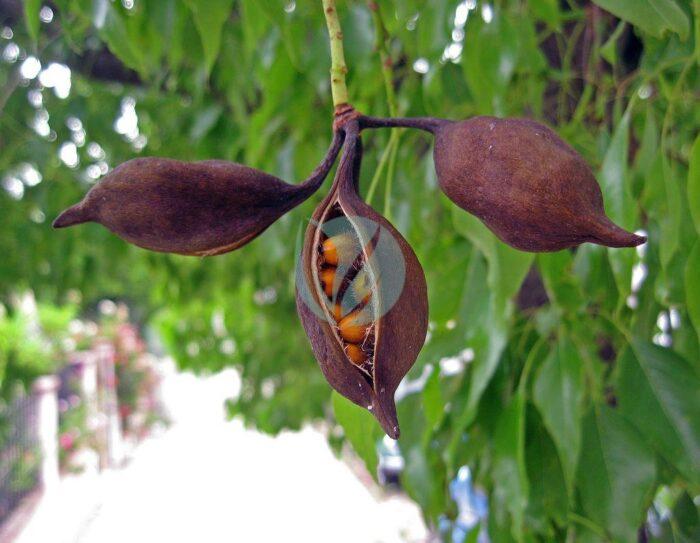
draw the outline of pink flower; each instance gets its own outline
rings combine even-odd
[[[59,436],[59,443],[60,447],[64,450],[69,450],[73,447],[74,443],[74,437],[71,432],[67,432]]]

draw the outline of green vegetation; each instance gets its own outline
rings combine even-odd
[[[429,339],[408,379],[415,384],[397,403],[402,432],[399,442],[406,464],[401,483],[432,525],[453,520],[458,512],[447,486],[465,463],[489,498],[488,532],[492,541],[635,541],[652,503],[663,516],[658,534],[644,533],[646,540],[697,541],[700,519],[692,498],[700,493],[700,96],[700,2],[696,0],[505,0],[488,2],[381,0],[375,13],[361,0],[338,1],[343,31],[349,98],[365,114],[463,118],[483,114],[532,117],[548,124],[583,155],[598,174],[609,217],[627,230],[644,229],[650,241],[638,250],[611,250],[588,244],[576,250],[534,255],[516,251],[499,242],[479,221],[450,203],[437,188],[429,139],[414,131],[373,132],[366,135],[361,189],[412,244],[427,274],[431,321]],[[294,306],[295,246],[321,193],[284,217],[253,242],[237,252],[206,259],[152,253],[130,246],[96,224],[55,232],[49,225],[58,212],[76,202],[105,171],[132,157],[154,155],[190,160],[217,158],[237,161],[295,182],[305,178],[326,152],[332,116],[328,38],[320,1],[229,0],[55,1],[50,15],[38,1],[10,2],[0,42],[0,300],[0,374],[12,365],[48,364],[47,350],[17,339],[24,325],[12,298],[30,288],[41,304],[78,303],[87,310],[103,297],[126,300],[160,335],[181,368],[210,373],[232,365],[242,373],[241,398],[230,403],[230,413],[269,433],[296,427],[313,418],[337,419],[368,466],[377,464],[369,433],[381,431],[368,413],[331,394],[311,354]],[[47,311],[46,327],[61,319]]]

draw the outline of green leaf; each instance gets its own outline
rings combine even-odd
[[[596,4],[624,20],[657,37],[661,37],[665,30],[670,30],[679,34],[682,40],[686,39],[689,33],[690,23],[686,14],[674,0],[593,0]]]
[[[674,255],[678,251],[680,242],[681,215],[682,197],[677,176],[673,167],[666,156],[662,157],[663,173],[663,186],[665,190],[666,204],[667,205],[664,216],[661,220],[661,238],[659,244],[660,259],[664,269],[668,268]]]
[[[38,38],[40,22],[39,13],[41,6],[41,0],[23,0],[24,8],[24,14],[26,27],[29,35],[35,45],[36,45]]]
[[[453,211],[453,223],[458,232],[471,241],[484,255],[488,262],[488,276],[487,281],[491,294],[488,312],[484,317],[471,345],[475,352],[475,359],[472,365],[473,370],[463,422],[473,420],[480,399],[496,369],[499,360],[507,341],[508,320],[512,313],[512,299],[517,293],[534,259],[534,254],[518,251],[501,242],[484,224],[473,216],[455,207]]]
[[[498,421],[494,437],[494,464],[492,474],[494,485],[494,509],[503,508],[508,510],[512,519],[511,532],[514,538],[521,541],[524,527],[524,514],[528,499],[528,483],[525,462],[525,405],[524,394],[520,390],[501,414]]]
[[[144,52],[134,40],[122,15],[110,4],[108,3],[101,8],[104,12],[95,23],[97,27],[101,38],[105,40],[111,52],[116,56],[127,66],[137,71],[142,75],[147,74]]]
[[[583,379],[583,361],[572,343],[562,335],[539,370],[533,386],[533,400],[541,415],[547,429],[553,439],[560,457],[569,491],[572,492],[581,441],[581,420],[583,413],[584,384]]]
[[[433,366],[431,372],[422,391],[425,415],[429,428],[434,429],[441,421],[444,415],[444,402],[442,396],[440,385],[440,371]]]
[[[573,272],[574,259],[572,254],[568,251],[560,251],[552,253],[537,254],[537,264],[548,296],[551,302],[563,309],[574,311],[578,310],[584,303],[583,295],[580,284]]]
[[[685,274],[685,288],[687,308],[690,319],[693,324],[700,341],[700,240],[695,244],[687,260]]]
[[[599,527],[604,528],[611,534],[615,542],[626,543],[637,540],[637,530],[643,521],[649,504],[656,475],[655,459],[653,453],[636,430],[620,414],[606,406],[598,406],[585,417],[583,425],[583,439],[577,479],[581,504],[585,512]]]
[[[515,71],[519,50],[516,34],[501,6],[495,6],[492,20],[487,23],[478,12],[472,13],[465,28],[466,43],[470,45],[463,50],[463,65],[465,77],[482,114],[505,114],[504,96],[508,85]]]
[[[687,186],[687,195],[691,213],[697,231],[700,236],[700,136],[697,136],[691,150]],[[700,19],[700,14],[697,18]]]
[[[558,0],[529,0],[528,3],[535,17],[547,23],[550,28],[557,30],[560,28],[560,15],[558,3]]]
[[[364,462],[367,469],[372,476],[376,478],[378,460],[377,455],[377,442],[381,434],[380,428],[372,416],[367,410],[356,405],[333,390],[332,397],[332,403],[336,421],[342,426],[346,438],[350,443],[357,454]]]
[[[401,475],[401,481],[409,496],[419,504],[428,518],[436,519],[445,509],[446,505],[445,479],[446,471],[437,451],[425,446],[432,431],[429,427],[426,420],[424,398],[421,393],[413,393],[402,398],[397,406],[398,417],[401,422],[401,436],[399,440],[399,445],[406,462],[405,468]]]
[[[599,179],[605,202],[606,212],[613,221],[624,228],[634,228],[634,204],[630,195],[628,168],[627,164],[628,158],[630,119],[629,109],[623,116],[616,128],[611,140],[602,165]],[[635,256],[633,251],[609,250],[608,256],[615,279],[619,294],[618,305],[623,304],[631,290],[631,274]]]
[[[206,2],[199,2],[195,0],[185,0],[193,15],[195,24],[200,35],[205,57],[205,65],[206,73],[209,74],[218,56],[221,42],[221,35],[224,25],[228,19],[233,5],[233,0],[209,0]]]
[[[622,33],[626,27],[626,24],[622,21],[620,21],[615,30],[600,49],[600,53],[603,58],[608,61],[611,65],[615,65],[617,56],[617,43]]]
[[[527,444],[525,453],[529,491],[528,509],[528,523],[533,522],[542,523],[537,527],[539,532],[547,530],[547,519],[552,519],[559,525],[565,525],[568,506],[568,500],[566,484],[562,466],[554,443],[542,424],[534,409],[527,412]],[[537,425],[531,424],[533,418],[537,420]]]
[[[688,361],[672,351],[635,338],[632,343],[632,349],[628,349],[621,355],[618,382],[618,395],[621,413],[636,426],[649,444],[690,480],[700,483],[700,385],[700,378]]]
[[[489,264],[488,277],[488,284],[494,294],[494,299],[499,310],[505,309],[510,299],[516,295],[534,259],[535,254],[514,249],[500,241],[479,219],[454,206],[453,211],[453,223],[458,232],[468,239],[483,253]]]

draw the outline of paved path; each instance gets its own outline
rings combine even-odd
[[[225,373],[209,379],[199,379],[185,375],[175,375],[165,380],[164,396],[176,422],[166,432],[141,444],[127,468],[99,475],[65,479],[56,495],[44,505],[16,543],[121,543],[162,542],[167,543],[310,542],[359,543],[421,541],[425,540],[425,530],[417,508],[401,497],[379,498],[364,486],[346,464],[336,459],[320,433],[310,428],[298,433],[284,433],[274,438],[246,429],[238,422],[225,422],[222,415],[222,402],[235,386],[235,374]]]

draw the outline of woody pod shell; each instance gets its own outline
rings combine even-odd
[[[267,173],[235,163],[219,160],[188,162],[155,157],[133,159],[117,167],[87,193],[82,201],[64,211],[54,222],[54,227],[60,228],[91,221],[99,223],[127,241],[143,248],[155,251],[202,256],[221,254],[239,248],[254,239],[282,215],[301,203],[317,190],[333,164],[342,143],[341,139],[335,137],[326,158],[304,183],[291,185]]]
[[[504,242],[520,250],[538,252],[555,251],[590,242],[612,247],[627,247],[642,244],[645,238],[626,231],[613,223],[605,214],[602,193],[594,176],[584,159],[549,128],[532,120],[481,116],[458,122],[442,121],[431,130],[435,136],[434,158],[439,184],[447,196],[460,207],[478,217]]]
[[[306,231],[298,269],[296,298],[298,311],[319,365],[329,384],[338,392],[359,406],[369,409],[389,436],[395,439],[400,435],[394,398],[394,394],[401,380],[412,367],[425,340],[428,323],[428,307],[426,282],[422,268],[413,250],[393,225],[362,200],[358,194],[358,181],[361,147],[356,123],[351,122],[345,125],[346,135],[344,150],[331,191],[315,210]],[[321,227],[331,211],[339,212],[358,230],[361,239],[366,235],[363,224],[374,223],[380,227],[376,231],[393,238],[399,248],[405,271],[404,283],[395,301],[377,314],[374,324],[374,361],[370,379],[348,360],[334,320],[330,314],[320,315],[311,306],[324,307],[323,292],[316,275],[318,248],[322,234]],[[378,288],[373,295],[382,297],[384,289]],[[387,270],[373,270],[381,274]]]

